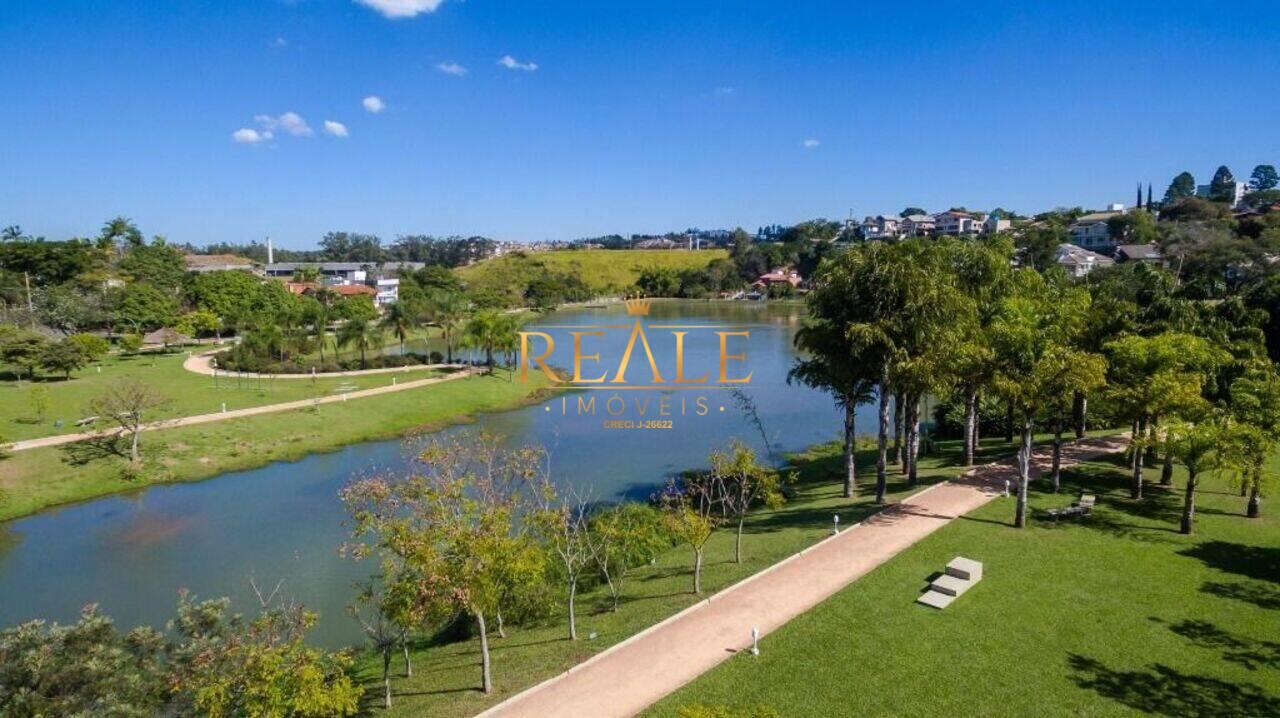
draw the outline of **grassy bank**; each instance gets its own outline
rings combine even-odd
[[[607,592],[596,586],[578,598],[578,642],[568,642],[562,610],[536,625],[511,628],[506,639],[491,637],[495,691],[488,697],[478,691],[478,640],[417,646],[413,678],[396,679],[393,710],[385,711],[370,704],[370,714],[394,716],[467,716],[565,670],[596,653],[685,608],[698,600],[692,593],[689,551],[676,548],[660,557],[655,565],[638,570],[629,581],[620,611],[610,612]],[[865,483],[855,500],[840,497],[841,463],[838,444],[814,448],[793,458],[800,475],[796,496],[781,510],[754,515],[747,522],[743,564],[732,563],[732,534],[726,530],[719,531],[708,545],[703,575],[704,592],[711,594],[812,544],[830,534],[833,513],[840,513],[842,525],[849,525],[873,513],[871,486]],[[938,456],[921,458],[922,483],[927,484],[957,474],[958,445],[943,442]],[[362,678],[371,682],[370,701],[380,694],[371,684],[380,677],[381,663],[370,655],[363,662]],[[873,481],[874,452],[865,450],[858,456],[864,482]],[[1009,445],[992,440],[983,446],[984,461],[1009,452]],[[894,473],[890,487],[894,500],[913,492]],[[1011,505],[1004,519],[1013,518]]]
[[[5,442],[82,431],[74,422],[92,414],[89,404],[111,381],[126,377],[143,381],[169,400],[150,417],[158,420],[220,411],[223,403],[231,410],[330,395],[342,391],[389,385],[396,374],[383,374],[355,377],[319,377],[314,381],[306,379],[241,379],[206,376],[185,370],[186,351],[166,354],[148,353],[131,356],[108,355],[100,362],[73,374],[70,380],[52,378],[35,381],[0,381],[0,436]],[[43,392],[48,404],[43,418],[38,417],[32,398],[35,392]],[[410,374],[415,379],[430,377],[429,370],[416,370]]]
[[[682,704],[768,705],[784,716],[819,715],[1008,716],[1059,715],[1280,716],[1280,516],[1243,519],[1244,501],[1221,480],[1210,479],[1200,493],[1196,536],[1176,534],[1183,475],[1176,476],[1177,490],[1151,490],[1143,502],[1128,500],[1126,472],[1113,461],[1094,461],[1067,472],[1067,485],[1097,493],[1101,505],[1092,519],[1055,525],[1039,520],[1022,532],[1009,527],[1012,499],[1000,499],[947,526],[762,641],[760,658],[734,657],[650,709],[648,716],[675,716]],[[912,603],[927,579],[957,554],[985,561],[984,580],[942,613]],[[1069,495],[1035,494],[1032,505],[1036,510],[1065,502]]]
[[[243,470],[279,460],[294,460],[312,452],[330,451],[355,442],[394,437],[415,429],[424,429],[467,421],[477,413],[509,409],[533,400],[545,386],[534,378],[527,384],[509,381],[503,371],[496,376],[461,379],[420,388],[299,410],[144,433],[141,438],[145,465],[137,477],[125,475],[126,460],[113,447],[90,442],[18,452],[0,461],[0,521],[22,516],[47,507],[145,487],[155,483],[204,479],[231,470]],[[379,383],[390,383],[390,376],[375,377]],[[270,403],[287,400],[275,395]]]
[[[456,270],[461,279],[475,286],[509,286],[516,276],[526,276],[530,263],[535,263],[555,272],[566,272],[578,276],[594,291],[601,293],[621,291],[633,286],[642,269],[653,267],[675,269],[702,268],[715,259],[727,257],[727,251],[715,249],[695,251],[667,250],[604,250],[594,251],[574,250],[539,252],[526,255],[512,254],[488,260]]]

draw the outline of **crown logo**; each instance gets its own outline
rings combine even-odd
[[[624,300],[627,314],[635,316],[648,316],[650,308],[651,299],[637,297]]]

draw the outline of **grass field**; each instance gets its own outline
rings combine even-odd
[[[477,639],[417,646],[413,678],[395,680],[393,708],[390,712],[373,706],[380,694],[372,682],[380,678],[381,663],[374,657],[366,655],[361,676],[370,682],[370,714],[394,716],[468,716],[561,671],[693,604],[689,551],[676,548],[660,557],[655,565],[638,570],[628,581],[628,590],[619,612],[610,612],[607,592],[596,586],[579,597],[578,642],[568,642],[562,610],[536,625],[514,627],[505,639],[491,637],[495,691],[488,697],[478,691],[479,651]],[[702,585],[709,595],[812,544],[830,534],[833,513],[840,513],[842,525],[849,525],[872,514],[870,486],[866,482],[855,501],[840,497],[841,464],[838,446],[832,444],[793,457],[801,476],[796,496],[780,510],[752,515],[747,524],[743,564],[732,564],[732,534],[722,529],[708,545]],[[929,484],[961,471],[955,464],[957,444],[940,443],[940,457],[921,457],[922,483]],[[984,442],[983,460],[990,460],[1013,450],[1001,441]],[[864,482],[873,481],[874,452],[864,451],[858,456]],[[893,499],[903,497],[910,491],[894,474],[890,487]],[[1006,504],[998,519],[1012,520],[1012,505]],[[783,713],[787,715],[812,715],[808,713]],[[594,632],[595,640],[584,638]]]
[[[529,383],[511,382],[501,370],[497,375],[468,378],[420,388],[315,407],[194,426],[163,429],[142,434],[143,468],[138,476],[126,476],[127,461],[117,448],[92,441],[17,452],[0,461],[0,520],[18,517],[50,506],[120,492],[136,490],[154,483],[203,479],[228,471],[247,469],[278,460],[299,458],[307,453],[332,450],[351,443],[397,436],[418,428],[428,428],[466,421],[476,413],[513,408],[531,400],[544,386],[535,376]],[[279,394],[268,394],[261,403],[287,400]],[[391,382],[390,376],[367,377],[378,384]]]
[[[1200,494],[1196,536],[1176,534],[1181,493],[1158,488],[1142,503],[1128,500],[1125,472],[1113,461],[1095,461],[1066,472],[1067,485],[1097,493],[1101,505],[1092,519],[1054,525],[1041,519],[1022,532],[1009,527],[1013,499],[1000,499],[945,527],[762,641],[760,657],[736,656],[653,707],[646,716],[677,716],[679,707],[700,704],[744,709],[766,705],[782,716],[1028,716],[1033,715],[1118,716],[1144,713],[1179,717],[1280,716],[1280,518],[1243,519],[1244,500],[1219,480],[1210,480]],[[984,580],[942,613],[913,603],[926,580],[957,554],[985,562]],[[1034,509],[1064,503],[1071,494],[1033,496]]]
[[[150,417],[158,420],[220,411],[224,402],[229,410],[324,396],[343,390],[362,389],[388,385],[396,374],[384,374],[359,377],[320,377],[313,381],[305,379],[252,380],[205,376],[185,370],[182,365],[187,357],[185,350],[173,353],[147,353],[131,356],[108,355],[99,363],[74,373],[71,380],[0,381],[0,439],[5,442],[44,436],[85,431],[74,425],[76,421],[92,414],[88,404],[113,380],[128,377],[143,381],[169,400]],[[44,420],[37,420],[32,394],[37,386],[47,393],[48,406]],[[427,370],[416,370],[411,375],[416,379],[432,376]]]
[[[602,294],[623,291],[633,286],[642,269],[653,267],[680,269],[704,267],[715,259],[727,257],[726,250],[683,251],[679,250],[564,250],[505,256],[485,261],[455,270],[463,280],[477,284],[493,283],[502,287],[510,283],[507,278],[528,273],[528,263],[538,263],[554,271],[572,273],[584,280],[593,290]]]

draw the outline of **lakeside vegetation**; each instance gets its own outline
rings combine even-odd
[[[295,460],[310,453],[330,451],[361,441],[394,438],[415,430],[429,430],[472,420],[477,414],[515,408],[537,399],[546,384],[534,376],[529,383],[512,382],[504,373],[453,380],[436,385],[303,409],[192,426],[169,428],[143,433],[141,467],[130,468],[125,447],[116,443],[84,442],[12,453],[0,463],[0,520],[13,519],[48,507],[120,492],[136,491],[156,483],[197,480],[282,460]],[[380,386],[390,382],[390,377],[377,379]]]

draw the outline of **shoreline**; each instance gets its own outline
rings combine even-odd
[[[330,405],[320,412],[306,408],[235,418],[213,424],[169,427],[143,433],[144,470],[142,476],[131,480],[120,476],[127,461],[114,456],[93,459],[81,465],[74,465],[74,444],[36,448],[10,454],[0,462],[0,530],[10,522],[49,511],[115,495],[129,495],[160,485],[213,480],[224,474],[256,469],[276,462],[296,462],[312,454],[332,453],[356,444],[400,438],[417,433],[430,433],[454,426],[475,423],[481,415],[516,410],[538,403],[549,394],[544,382],[516,383],[497,375],[480,375],[430,387],[427,397],[455,399],[441,410],[432,404],[427,417],[413,417],[412,407],[399,406],[401,417],[383,406],[380,414],[351,416],[342,421],[327,420],[335,405],[352,412],[371,407],[377,402],[404,404],[418,392],[408,391],[380,397],[364,397]],[[299,424],[320,424],[327,431],[272,437],[268,429],[279,430],[282,419],[292,417]],[[232,441],[232,451],[223,451],[213,456],[178,456],[202,440],[211,439],[222,448]],[[60,480],[34,487],[38,490],[54,486],[51,496],[31,495],[32,486],[53,473]],[[498,382],[511,388],[504,390],[484,385],[496,396],[484,396],[467,389],[476,389],[479,382]],[[247,450],[255,436],[266,445]]]

